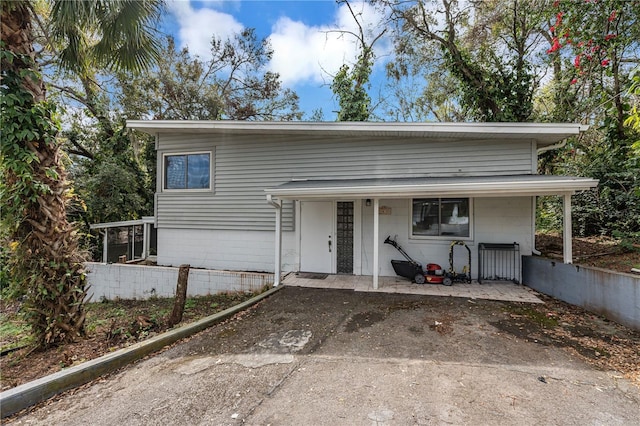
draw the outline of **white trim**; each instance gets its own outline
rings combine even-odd
[[[381,185],[333,187],[281,188],[267,188],[265,192],[282,198],[291,199],[303,198],[307,199],[324,198],[354,197],[363,198],[392,198],[451,197],[508,196],[557,195],[597,187],[598,181],[590,178],[576,178],[570,180],[564,179],[552,180],[548,179],[536,181],[518,181],[520,180],[495,182],[477,181],[406,185]]]
[[[302,200],[295,200],[296,204],[297,204],[296,208],[298,220],[296,222],[296,226],[295,230],[296,236],[296,242],[297,260],[296,271],[301,271],[302,265]]]
[[[374,212],[373,217],[374,221],[373,226],[374,227],[373,232],[373,271],[372,284],[374,290],[378,289],[379,273],[379,208],[380,206],[378,197],[373,199]]]
[[[190,192],[188,193],[201,192],[213,192],[214,185],[213,181],[214,173],[213,175],[214,155],[213,150],[209,151],[191,151],[169,152],[163,152],[160,167],[161,180],[160,181],[160,192],[175,193]],[[181,188],[169,189],[165,188],[165,179],[166,169],[165,160],[167,156],[180,156],[199,155],[202,154],[208,154],[210,163],[209,174],[209,188]]]
[[[230,121],[182,120],[127,120],[126,127],[152,134],[167,132],[196,133],[224,133],[289,134],[295,133],[302,134],[324,134],[362,136],[391,136],[429,138],[469,138],[486,135],[492,138],[519,139],[523,136],[534,138],[539,146],[548,145],[587,130],[588,126],[575,123],[436,123],[360,122],[270,122]]]
[[[274,287],[278,286],[281,282],[282,260],[282,200],[272,199],[271,195],[267,195],[266,202],[275,208],[275,234],[274,238],[275,242],[275,254],[274,277]]]
[[[408,236],[409,240],[426,241],[444,241],[449,242],[453,239],[465,241],[474,241],[474,199],[470,197],[430,197],[432,198],[436,198],[440,200],[444,199],[459,198],[465,198],[468,200],[469,212],[469,236],[465,237],[447,235],[449,236],[441,235],[434,236],[424,235],[413,235],[413,199],[424,199],[429,197],[415,197],[408,200],[409,206],[408,208],[409,214],[408,220],[409,230]]]
[[[156,217],[146,216],[141,219],[125,221],[112,222],[92,224],[90,225],[90,229],[100,229],[118,227],[123,227],[139,225],[146,224],[153,224]]]
[[[572,230],[571,197],[571,193],[565,193],[563,196],[563,260],[565,264],[572,264]]]

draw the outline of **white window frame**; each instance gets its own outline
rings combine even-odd
[[[420,240],[449,241],[455,240],[468,241],[474,241],[474,199],[470,197],[432,197],[426,196],[424,197],[413,197],[408,200],[408,212],[409,210],[408,219],[408,231],[409,239]],[[413,234],[413,201],[416,199],[436,199],[440,200],[447,199],[467,199],[469,204],[469,236],[465,237],[448,235],[446,236],[436,235],[438,236],[416,235]]]
[[[196,151],[194,152],[167,152],[162,154],[161,173],[161,184],[162,192],[212,192],[214,187],[213,176],[214,155],[213,151]],[[208,154],[210,159],[209,180],[209,188],[182,188],[170,189],[166,188],[166,157],[171,156],[181,156],[198,155],[201,154]]]

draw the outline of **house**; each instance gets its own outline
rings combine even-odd
[[[497,123],[402,123],[178,121],[128,121],[126,126],[155,136],[158,166],[154,221],[157,228],[157,262],[161,265],[190,264],[195,267],[249,271],[273,271],[278,285],[282,272],[301,271],[372,276],[374,288],[380,276],[395,276],[389,260],[402,258],[394,248],[382,243],[387,236],[392,236],[418,261],[449,266],[449,247],[452,240],[464,241],[476,260],[480,243],[518,243],[522,255],[532,255],[534,244],[536,195],[562,195],[564,200],[564,234],[571,235],[571,194],[597,186],[597,180],[579,177],[536,175],[538,151],[552,149],[568,137],[579,135],[587,127],[577,124]],[[570,238],[564,240],[564,262],[572,263]],[[478,277],[478,262],[471,262],[471,276]]]

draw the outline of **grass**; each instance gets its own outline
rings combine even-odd
[[[9,315],[2,313],[0,316],[0,344],[3,352],[10,349],[27,345],[33,341],[31,334],[31,327],[23,319],[21,314]]]
[[[524,306],[514,306],[508,308],[507,311],[513,314],[518,315],[525,317],[529,319],[541,327],[548,329],[556,328],[559,324],[558,319],[554,316],[544,312],[539,311],[532,307]]]
[[[173,310],[174,298],[161,298],[156,297],[145,300],[105,300],[85,305],[86,318],[85,323],[85,330],[88,337],[97,337],[101,339],[106,339],[114,345],[141,340],[153,333],[161,332],[166,329],[166,324],[168,317]],[[30,327],[26,322],[17,302],[12,302],[0,314],[0,348],[4,351],[8,349],[29,345],[33,340]],[[197,320],[242,302],[255,295],[255,293],[224,293],[220,294],[186,298],[182,324]]]

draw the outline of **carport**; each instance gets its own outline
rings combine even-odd
[[[443,197],[468,197],[476,199],[486,197],[532,197],[546,195],[558,195],[563,197],[563,251],[565,263],[572,263],[571,231],[571,196],[577,191],[591,189],[597,185],[597,180],[579,177],[544,175],[523,175],[501,176],[430,177],[395,178],[383,179],[295,180],[265,190],[268,202],[275,207],[275,286],[282,282],[282,200],[300,201],[305,200],[358,200],[373,204],[373,224],[370,230],[373,236],[373,272],[371,278],[372,290],[378,290],[380,285],[379,269],[380,224],[380,200]]]

